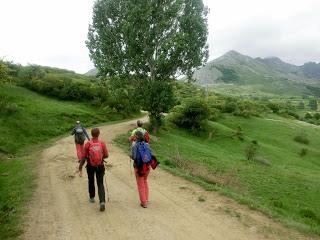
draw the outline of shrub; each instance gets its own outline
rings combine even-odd
[[[281,108],[281,106],[279,104],[271,102],[270,101],[267,105],[267,107],[271,109],[273,112],[274,113],[278,113]]]
[[[309,112],[308,111],[305,115],[305,118],[308,119],[312,119],[313,117],[311,113]]]
[[[296,119],[300,119],[300,116],[295,112],[291,110],[287,110],[286,113],[286,114],[295,118]]]
[[[223,108],[223,112],[230,113],[232,113],[236,111],[237,109],[237,103],[233,101],[228,100],[225,104]]]
[[[255,140],[254,140],[249,143],[249,144],[245,149],[245,155],[247,160],[254,160],[255,157],[257,153],[258,149],[259,146],[257,141]]]
[[[320,113],[318,112],[314,114],[314,118],[317,120],[320,120]]]
[[[238,126],[236,130],[235,132],[234,130],[233,137],[237,137],[239,140],[244,141],[244,132],[241,126]]]
[[[299,153],[300,157],[304,157],[307,153],[307,149],[304,148],[303,147]]]
[[[309,144],[309,141],[306,135],[302,133],[303,134],[298,135],[294,137],[294,141],[298,142],[299,143],[305,144]]]
[[[220,109],[215,108],[211,108],[210,111],[210,115],[209,120],[214,121],[218,120],[220,118],[221,114],[222,113],[218,110]]]
[[[16,113],[18,111],[18,107],[15,103],[11,103],[6,99],[4,98],[0,100],[0,113],[3,114],[10,115]]]
[[[207,120],[208,120],[210,113],[207,105],[204,101],[197,99],[195,100],[189,101],[183,105],[178,107],[174,108],[173,113],[170,118],[170,121],[177,125],[179,127],[186,129],[191,130],[191,132],[196,133],[200,130],[204,129]]]

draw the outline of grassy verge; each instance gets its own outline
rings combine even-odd
[[[196,137],[183,130],[178,129],[168,124],[151,143],[152,148],[160,160],[163,168],[176,175],[182,176],[199,184],[207,190],[219,191],[225,195],[231,197],[253,209],[257,209],[289,226],[297,229],[305,233],[320,235],[320,178],[319,174],[320,168],[320,140],[319,135],[320,129],[308,126],[284,118],[270,119],[256,118],[246,119],[228,116],[218,122],[210,122],[208,132]],[[247,160],[245,151],[254,139],[258,146],[258,150],[252,160]],[[307,144],[295,141],[296,135],[309,139]],[[117,141],[120,145],[125,142],[126,136],[120,136]],[[303,148],[306,154],[300,154]]]
[[[25,206],[32,195],[33,190],[35,186],[35,167],[40,151],[46,146],[51,143],[50,139],[56,138],[59,136],[69,134],[76,120],[80,120],[85,126],[95,125],[108,122],[119,121],[124,118],[120,114],[107,112],[102,109],[95,108],[87,104],[55,100],[16,86],[0,86],[0,103],[3,106],[0,118],[0,222],[0,239],[17,239],[22,232],[22,226],[21,217],[26,211]]]

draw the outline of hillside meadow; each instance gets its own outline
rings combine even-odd
[[[284,118],[272,114],[261,118],[245,118],[227,115],[216,122],[209,122],[206,130],[196,137],[188,131],[180,129],[167,121],[165,125],[157,135],[152,137],[151,146],[161,163],[161,167],[175,174],[186,178],[199,184],[209,191],[218,191],[223,194],[262,212],[279,220],[284,224],[306,233],[320,234],[320,178],[319,174],[320,168],[320,128],[310,124]],[[253,141],[256,146],[256,152],[254,157],[248,161],[246,151]],[[120,136],[117,141],[125,149],[126,136]],[[307,139],[309,143],[302,143],[294,139],[298,136],[302,136]]]
[[[59,136],[64,135],[69,135],[74,125],[76,120],[80,120],[87,127],[100,123],[104,123],[124,119],[121,114],[107,112],[100,108],[91,106],[87,104],[68,101],[61,101],[40,95],[36,93],[21,87],[10,85],[2,85],[0,88],[0,103],[1,107],[0,128],[0,221],[0,239],[16,239],[21,234],[22,228],[21,217],[25,211],[25,206],[33,191],[35,182],[37,160],[42,148],[50,144],[50,140],[55,139]]]

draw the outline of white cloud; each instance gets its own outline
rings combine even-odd
[[[210,59],[215,58],[232,49],[236,50],[254,57],[277,56],[291,63],[298,64],[308,61],[320,61],[320,1],[316,0],[258,0],[204,0],[205,4],[210,7],[209,24]],[[87,36],[88,25],[91,21],[93,0],[30,0],[26,1],[16,0],[0,0],[0,57],[4,57],[8,60],[24,64],[32,63],[69,69],[83,73],[94,66],[90,61],[85,43]]]
[[[2,33],[0,40],[0,56],[4,56],[7,59],[24,64],[31,63],[70,69],[80,72],[85,72],[93,66],[88,57],[88,51],[85,45],[87,34],[88,25],[91,20],[91,16],[93,1],[91,0],[82,1],[72,0],[57,0],[53,1],[45,0],[31,0],[25,1],[11,0],[1,1],[0,16],[0,28]]]
[[[277,56],[288,62],[295,64],[302,64],[307,61],[320,61],[320,17],[319,13],[320,6],[320,2],[316,0],[293,1],[285,0],[280,1],[276,0],[263,1],[249,0],[236,1],[234,0],[226,0],[222,1],[216,0],[204,0],[205,4],[209,6],[211,10],[209,18],[209,36],[208,40],[210,47],[210,60],[218,57],[227,51],[233,49],[254,57]]]

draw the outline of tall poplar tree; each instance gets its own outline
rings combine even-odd
[[[93,9],[93,21],[89,28],[87,44],[91,57],[101,76],[110,77],[124,77],[131,78],[142,99],[141,104],[144,109],[148,111],[152,119],[159,120],[161,113],[168,110],[173,101],[173,96],[170,81],[180,75],[186,75],[190,80],[195,69],[205,63],[208,57],[207,34],[207,9],[201,0],[96,0]]]

